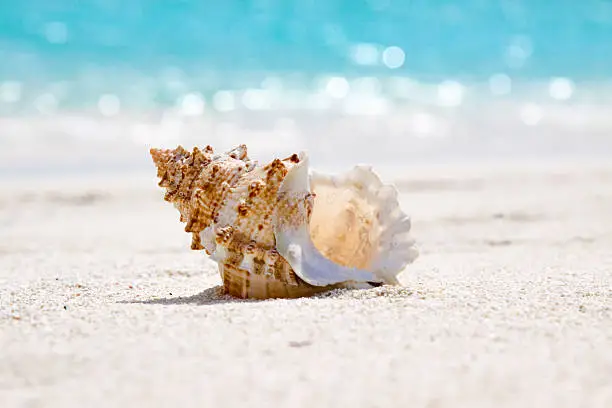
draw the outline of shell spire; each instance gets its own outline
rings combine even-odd
[[[284,159],[276,159],[265,165],[259,165],[248,158],[246,145],[240,145],[228,152],[215,155],[211,146],[201,150],[196,147],[190,152],[179,146],[173,150],[150,149],[159,180],[159,186],[166,190],[164,198],[177,208],[186,231],[192,234],[191,249],[203,249],[218,265],[226,293],[243,298],[299,297],[338,287],[359,287],[385,284],[398,284],[397,275],[418,256],[410,236],[410,220],[400,209],[396,191],[392,186],[384,185],[370,168],[358,167],[338,177],[309,172],[307,154],[292,155]]]

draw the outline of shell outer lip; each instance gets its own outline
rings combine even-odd
[[[315,286],[326,286],[350,281],[363,282],[379,282],[379,278],[371,272],[337,264],[324,256],[315,246],[310,236],[309,226],[305,217],[298,217],[297,224],[281,218],[284,216],[277,213],[277,218],[274,224],[274,231],[277,249],[280,255],[284,257],[297,275],[308,284]],[[300,155],[300,162],[291,168],[285,177],[279,189],[279,194],[286,194],[304,197],[311,195],[310,182],[310,177],[308,165],[309,161],[306,153],[302,151]]]

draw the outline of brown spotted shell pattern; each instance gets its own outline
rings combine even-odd
[[[225,153],[215,154],[210,146],[202,149],[195,147],[191,152],[180,146],[175,149],[150,149],[156,167],[160,186],[166,190],[164,198],[178,209],[181,222],[185,223],[185,231],[192,234],[191,249],[204,251],[218,264],[225,293],[242,298],[292,298],[306,296],[338,287],[370,287],[385,283],[398,284],[397,276],[418,254],[409,235],[410,221],[398,206],[396,189],[383,185],[370,168],[358,167],[343,175],[331,176],[309,172],[307,156],[303,153],[276,160],[262,166],[248,158],[246,145],[241,145]]]

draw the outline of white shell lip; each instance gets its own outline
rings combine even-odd
[[[308,226],[303,226],[293,232],[283,231],[276,232],[277,240],[277,250],[287,261],[291,266],[294,272],[305,282],[314,286],[326,286],[346,282],[381,282],[380,279],[370,272],[343,266],[337,264],[323,256],[316,248],[310,239]]]
[[[393,186],[385,185],[372,170],[371,166],[361,165],[355,167],[346,173],[333,176],[308,171],[308,158],[305,152],[300,152],[300,162],[290,169],[284,180],[279,192],[310,193],[312,182],[324,182],[340,187],[347,184],[354,186],[367,195],[369,200],[379,207],[379,222],[385,230],[375,257],[372,261],[371,267],[366,270],[340,265],[325,257],[315,246],[310,235],[309,224],[304,224],[291,229],[279,228],[275,225],[275,235],[278,252],[284,257],[298,276],[307,283],[316,286],[324,286],[346,282],[362,282],[398,284],[397,275],[419,255],[413,247],[414,241],[407,237],[411,227],[409,218],[401,210],[397,199],[398,193]]]
[[[310,236],[309,224],[303,224],[291,229],[281,228],[275,222],[275,230],[276,246],[280,255],[284,257],[298,276],[307,283],[316,286],[325,286],[351,280],[377,280],[373,274],[353,268],[347,268],[337,264],[323,256],[316,248]],[[290,192],[307,195],[311,191],[310,186],[309,161],[306,152],[301,151],[299,155],[300,161],[289,170],[282,183],[278,193]]]
[[[376,204],[379,209],[378,220],[384,231],[382,235],[377,256],[372,261],[368,270],[372,271],[387,284],[396,285],[400,283],[397,277],[406,267],[418,258],[419,252],[415,245],[415,241],[411,236],[411,218],[402,210],[398,199],[399,193],[395,186],[391,184],[384,184],[380,178],[373,170],[372,165],[360,164],[355,166],[350,170],[344,173],[327,174],[315,171],[311,171],[311,186],[319,183],[332,185],[337,187],[349,183],[355,183],[361,187],[364,195],[371,202]]]

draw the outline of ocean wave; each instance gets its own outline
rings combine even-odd
[[[149,146],[203,146],[209,144],[218,149],[227,149],[239,143],[247,143],[253,157],[263,160],[300,150],[308,150],[317,164],[329,164],[350,162],[389,163],[421,162],[437,158],[459,158],[528,155],[538,156],[587,154],[606,155],[612,152],[612,123],[609,119],[609,105],[581,103],[561,104],[555,102],[544,104],[522,100],[503,100],[485,103],[471,103],[453,107],[400,103],[378,97],[370,100],[360,99],[361,109],[358,113],[347,111],[346,104],[336,101],[335,105],[322,109],[279,108],[262,110],[240,107],[228,112],[205,110],[195,112],[176,107],[138,112],[119,111],[112,115],[92,110],[68,110],[45,113],[0,116],[0,170],[14,168],[44,168],[60,165],[111,167],[115,165],[129,165],[140,166],[149,160],[145,157]],[[385,110],[367,110],[370,105],[384,104]]]

